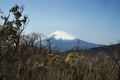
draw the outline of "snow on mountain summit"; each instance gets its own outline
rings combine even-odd
[[[63,31],[56,31],[54,32],[51,34],[50,33],[50,37],[52,37],[56,39],[69,40],[74,40],[76,38]]]

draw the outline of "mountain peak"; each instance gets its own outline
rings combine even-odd
[[[52,37],[56,39],[69,40],[74,40],[76,38],[63,31],[56,31],[54,32],[51,34],[50,33],[50,37]]]

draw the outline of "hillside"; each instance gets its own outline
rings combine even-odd
[[[28,22],[29,22],[28,17],[23,15],[24,6],[22,6],[14,5],[9,11],[7,16],[3,15],[5,14],[0,10],[1,19],[3,23],[0,23],[0,80],[120,80],[120,44],[116,44],[107,46],[101,46],[98,44],[91,43],[89,42],[83,41],[72,36],[65,32],[61,31],[59,31],[55,32],[43,39],[42,38],[41,34],[35,33],[35,32],[28,34],[24,34],[24,30]],[[76,48],[75,50],[70,50],[73,49]],[[84,48],[83,50],[81,49]]]

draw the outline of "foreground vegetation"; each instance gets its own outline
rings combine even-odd
[[[110,46],[107,50],[109,51],[105,52],[84,50],[80,50],[72,51],[61,53],[56,51],[50,47],[50,42],[48,39],[49,45],[48,43],[48,47],[42,46],[41,42],[41,36],[37,34],[34,33],[26,35],[22,33],[28,21],[28,20],[27,16],[22,16],[22,13],[24,8],[16,5],[10,9],[8,16],[6,16],[1,12],[2,15],[1,18],[3,20],[3,24],[0,25],[0,80],[120,80],[120,45],[114,46]],[[34,44],[36,40],[40,40],[40,43],[38,47],[34,46]],[[11,15],[15,16],[12,20],[11,17],[10,19]]]

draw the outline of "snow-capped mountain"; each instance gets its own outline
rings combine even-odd
[[[65,32],[61,31],[56,31],[54,32],[48,36],[55,38],[57,40],[61,39],[62,40],[74,40],[76,38],[72,36]]]
[[[48,36],[47,38],[43,40],[43,45],[47,45],[48,43],[46,40],[50,39],[51,47],[54,48],[59,51],[63,51],[61,52],[73,49],[75,49],[79,46],[80,49],[87,49],[96,47],[100,46],[98,44],[90,43],[76,38],[63,31],[56,31],[51,34],[49,35]]]

